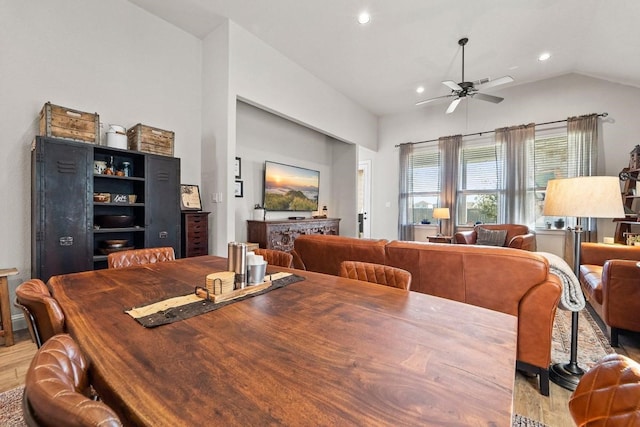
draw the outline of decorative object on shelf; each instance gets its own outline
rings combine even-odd
[[[107,139],[107,146],[112,148],[123,149],[127,149],[127,141],[126,128],[119,125],[109,124],[109,128],[106,133]]]
[[[439,227],[439,231],[438,236],[442,236],[442,220],[445,219],[450,219],[450,212],[449,208],[434,208],[433,213],[433,218],[438,220]]]
[[[127,131],[127,141],[128,149],[154,154],[163,155],[173,157],[175,132],[156,128],[138,123]]]
[[[198,210],[202,210],[201,199],[198,185],[180,184],[180,193],[181,195],[180,200],[181,206],[181,210],[185,211]]]
[[[322,214],[324,218],[328,218],[328,209],[326,205],[324,205],[322,209]]]
[[[565,224],[565,223],[564,219],[560,218],[554,221],[554,226],[556,229],[560,229],[564,228]]]
[[[100,140],[100,126],[98,113],[88,113],[52,104],[48,102],[44,104],[40,113],[39,128],[39,134],[42,136],[53,137],[95,144],[99,144]]]
[[[132,176],[132,172],[131,163],[127,161],[124,162],[123,161],[121,167],[125,177],[130,177]]]
[[[101,203],[109,203],[111,199],[109,198],[111,197],[110,193],[94,193],[93,198],[94,202]]]
[[[543,214],[555,216],[572,216],[577,218],[576,225],[573,229],[575,235],[574,242],[574,274],[579,278],[580,270],[580,256],[582,225],[581,218],[615,218],[624,217],[624,211],[620,194],[619,181],[617,177],[601,176],[586,176],[577,178],[555,179],[548,181]],[[565,364],[559,363],[550,366],[550,379],[555,383],[569,390],[574,390],[585,371],[577,365],[578,311],[572,311],[572,318],[570,362]],[[589,189],[589,197],[576,197],[584,192],[584,189]]]
[[[234,193],[235,197],[243,198],[243,181],[237,180],[235,182]]]
[[[235,179],[241,179],[241,158],[239,157],[235,157],[234,170]]]
[[[253,220],[255,220],[260,221],[265,219],[266,215],[266,210],[259,204],[254,205]]]
[[[100,227],[107,228],[125,228],[132,227],[134,224],[135,217],[131,215],[96,215],[94,219],[94,224]]]
[[[107,162],[105,161],[94,160],[94,174],[99,174],[97,175],[103,174],[107,167]]]

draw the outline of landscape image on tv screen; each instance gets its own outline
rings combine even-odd
[[[269,211],[316,211],[318,208],[319,186],[319,171],[282,164],[274,162],[266,161],[265,166],[264,193],[264,208]]]

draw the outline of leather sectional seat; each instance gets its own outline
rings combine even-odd
[[[579,279],[587,301],[609,330],[611,345],[617,348],[620,330],[640,332],[640,268],[637,264],[640,260],[640,247],[634,246],[603,244],[586,242],[581,245],[580,275]]]
[[[553,324],[562,289],[561,280],[549,272],[549,265],[546,259],[532,252],[508,248],[472,245],[458,245],[396,241],[359,239],[341,236],[305,235],[294,240],[294,267],[334,275],[339,275],[341,261],[347,260],[377,263],[407,270],[412,274],[411,290],[454,300],[518,316],[517,368],[540,375],[540,391],[547,396],[549,387],[548,370],[551,360],[551,345]]]

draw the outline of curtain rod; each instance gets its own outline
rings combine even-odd
[[[396,148],[404,144],[411,144],[411,145],[431,142],[435,142],[439,140],[439,138],[434,139],[415,142],[409,142],[401,144],[396,144],[395,146]],[[482,136],[483,134],[494,133],[496,130],[490,130],[492,131],[479,132],[462,135],[462,137],[475,136]],[[545,125],[554,124],[560,123],[569,121],[565,118],[564,120],[560,120],[541,123],[534,124],[536,127]],[[599,117],[603,117],[603,118],[608,116],[608,112],[604,112],[596,115]]]

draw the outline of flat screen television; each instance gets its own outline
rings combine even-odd
[[[269,161],[265,161],[264,190],[264,208],[268,211],[318,211],[319,186],[319,171]]]

